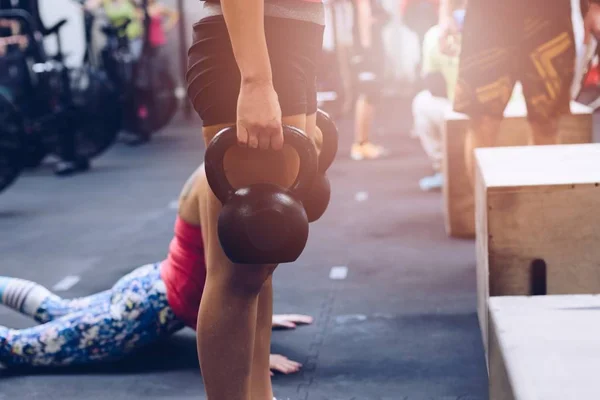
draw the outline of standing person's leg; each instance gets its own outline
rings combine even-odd
[[[504,110],[510,98],[515,83],[514,58],[518,56],[514,44],[523,28],[518,18],[509,17],[501,4],[495,8],[486,3],[473,2],[468,5],[463,32],[458,81],[455,92],[454,110],[468,115],[470,119],[464,145],[464,159],[471,184],[474,185],[475,162],[474,149],[495,146],[498,133]]]
[[[252,366],[251,373],[251,399],[255,400],[272,399],[273,395],[271,382],[270,363],[270,354],[272,325],[273,303],[273,298],[272,275],[265,281],[258,297],[257,310],[257,316],[254,343]]]
[[[277,265],[235,265],[225,256],[218,240],[217,221],[221,206],[208,185],[205,176],[201,176],[201,185],[199,202],[207,264],[207,277],[200,308],[197,328],[199,358],[208,398],[247,399],[252,388],[251,382],[262,373],[269,379],[268,387],[261,385],[262,389],[271,391],[268,366],[269,347],[255,341],[271,340],[269,335],[256,335],[256,331],[264,332],[265,320],[259,318],[259,297]],[[280,152],[250,150],[242,148],[232,148],[226,156],[225,165],[230,181],[235,188],[260,181],[277,183],[288,186],[294,181],[297,170],[297,157],[287,148]],[[306,116],[302,115],[284,119],[284,123],[304,129]],[[222,126],[208,126],[203,129],[207,144]],[[266,292],[260,305],[272,310],[272,301]],[[266,355],[255,352],[255,347],[267,349]],[[265,323],[270,333],[272,314]],[[265,356],[267,368],[263,370]],[[269,311],[260,311],[261,315]]]
[[[383,70],[376,64],[381,58],[376,54],[368,56],[376,59],[366,64],[365,70],[359,74],[359,81],[357,85],[359,93],[355,107],[355,118],[354,122],[355,136],[351,151],[351,158],[355,160],[374,159],[378,158],[385,154],[385,149],[381,146],[373,144],[371,138],[371,133],[375,117],[376,109],[376,105],[380,97],[381,90],[383,89]]]
[[[198,198],[206,258],[207,276],[200,307],[197,327],[198,351],[206,392],[209,399],[247,400],[272,398],[269,365],[269,348],[272,319],[272,300],[270,278],[277,265],[235,265],[227,258],[220,245],[217,233],[218,215],[222,207],[207,183],[205,173],[198,177]],[[237,101],[240,87],[240,75],[231,49],[227,28],[221,17],[205,18],[194,26],[194,43],[191,48],[187,78],[189,95],[204,123],[203,134],[207,144],[222,127],[235,125]],[[279,99],[284,123],[307,131],[307,112],[306,87],[315,84],[314,79],[309,80],[304,63],[314,63],[312,46],[316,39],[320,48],[322,41],[322,27],[310,23],[266,17],[265,22],[266,35],[273,75],[273,83]],[[261,182],[269,182],[288,187],[295,179],[298,169],[298,156],[286,145],[282,151],[262,150],[233,147],[225,154],[224,165],[229,182],[235,187]]]
[[[532,10],[531,15],[525,19],[525,34],[523,40],[523,56],[522,77],[523,93],[527,102],[528,116],[531,128],[531,135],[529,143],[533,145],[545,145],[558,144],[560,140],[558,129],[558,120],[560,116],[570,112],[570,89],[574,74],[574,69],[576,53],[569,1],[556,4],[548,10]]]
[[[445,98],[433,96],[429,91],[421,91],[415,98],[412,104],[414,125],[415,132],[419,138],[424,150],[431,162],[434,175],[424,177],[418,182],[422,190],[428,190],[439,189],[442,185],[443,178],[441,174],[443,152],[442,148],[443,134],[445,127],[445,115],[452,107],[450,101]]]

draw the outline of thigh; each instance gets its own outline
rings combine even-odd
[[[541,12],[533,13],[525,19],[524,28],[524,35],[520,56],[523,61],[519,79],[522,83],[530,120],[544,120],[555,117],[570,111],[569,105],[571,96],[570,89],[573,78],[576,53],[569,3],[565,1],[552,7],[551,12],[545,13]]]
[[[466,15],[462,39],[458,79],[455,91],[454,106],[455,111],[465,113],[471,116],[482,115],[490,115],[501,118],[505,107],[509,100],[515,81],[512,65],[514,61],[511,54],[514,34],[510,34],[512,28],[520,25],[507,16],[500,14],[488,7],[488,1],[474,0],[469,3]]]
[[[206,127],[235,122],[237,105],[241,79],[230,41],[228,32],[223,18],[218,16],[206,18],[194,25],[194,36],[193,43],[189,51],[188,68],[186,76],[189,97]],[[307,113],[309,102],[307,98],[307,87],[315,84],[314,80],[317,53],[322,45],[323,27],[316,24],[288,19],[265,17],[265,31],[272,70],[273,84],[278,95],[283,117],[289,117]]]
[[[160,278],[160,263],[149,263],[136,268],[119,279],[113,286],[111,289],[112,294],[128,291],[130,286],[136,285],[140,282],[144,282],[147,287],[149,282]]]
[[[182,322],[176,318],[168,303],[165,284],[160,276],[160,263],[143,265],[121,279],[111,289],[111,296],[110,309],[128,330],[138,331],[140,337],[170,334],[182,328]]]

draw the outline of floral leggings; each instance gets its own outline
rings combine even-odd
[[[34,319],[42,324],[31,328],[16,330],[0,327],[0,362],[6,366],[62,366],[114,360],[120,358],[134,350],[153,343],[176,332],[184,327],[184,323],[177,319],[167,302],[165,285],[160,276],[160,263],[141,266],[122,278],[109,290],[80,299],[68,300],[52,295],[45,299],[34,315]]]

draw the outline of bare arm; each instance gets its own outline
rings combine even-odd
[[[224,16],[227,26],[235,58],[240,71],[243,82],[272,82],[272,73],[265,35],[264,22],[264,0],[222,0],[221,2]]]
[[[272,72],[265,33],[264,18],[264,0],[221,0],[223,12],[234,55],[241,77],[240,93],[237,106],[237,131],[238,143],[252,148],[256,148],[280,150],[283,146],[282,114],[277,94],[274,88]]]

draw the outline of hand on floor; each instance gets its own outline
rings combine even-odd
[[[301,325],[310,324],[313,322],[313,318],[307,315],[293,314],[281,314],[279,315],[273,315],[272,322],[272,327],[278,329],[295,329],[297,325]]]
[[[298,372],[302,366],[300,363],[290,360],[286,357],[276,354],[270,354],[269,362],[270,366],[270,375],[272,376],[274,375],[273,370],[280,372],[284,374],[288,374]]]

